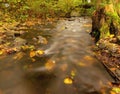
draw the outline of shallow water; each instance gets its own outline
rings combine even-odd
[[[0,59],[0,94],[68,94],[98,94],[101,90],[102,88],[107,87],[109,82],[112,80],[111,78],[106,71],[99,61],[95,58],[94,54],[92,51],[92,47],[94,44],[88,32],[90,32],[91,28],[91,19],[87,18],[82,18],[82,17],[80,18],[65,19],[58,21],[58,22],[54,28],[49,27],[51,28],[44,29],[45,31],[41,33],[41,30],[35,30],[34,33],[32,31],[30,32],[25,35],[21,37],[23,37],[30,41],[30,44],[34,44],[32,38],[39,35],[39,34],[43,35],[50,41],[46,47],[45,45],[45,54],[43,57],[38,57],[34,58],[36,62],[33,62],[32,58],[29,57],[29,53],[27,52],[21,52],[7,56],[1,56]],[[44,46],[38,45],[37,46],[37,47],[41,46],[43,48]],[[46,30],[48,30],[47,32],[46,34]],[[54,36],[51,38],[49,37]]]

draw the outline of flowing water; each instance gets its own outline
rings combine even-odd
[[[92,47],[94,44],[88,32],[90,32],[91,28],[91,21],[88,17],[86,19],[81,17],[82,18],[76,18],[66,19],[58,21],[56,27],[48,31],[54,31],[53,36],[48,46],[44,48],[45,50],[45,55],[42,57],[35,57],[36,61],[35,62],[30,58],[28,53],[22,52],[14,54],[7,56],[1,56],[0,59],[0,94],[99,94],[102,89],[108,86],[108,83],[112,80],[111,78],[102,65],[95,57],[93,52],[92,51]],[[28,35],[24,36],[27,40],[31,41],[33,40],[29,40],[33,37],[33,31],[32,33],[28,32],[32,36]],[[22,55],[24,57],[19,57]],[[15,58],[17,55],[17,59]]]

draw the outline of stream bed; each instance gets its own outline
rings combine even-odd
[[[94,43],[89,33],[91,30],[91,19],[89,18],[85,18],[81,17],[79,18],[75,17],[77,18],[72,18],[60,20],[56,23],[53,24],[55,25],[47,25],[43,27],[39,26],[39,25],[31,28],[27,32],[20,36],[19,37],[24,39],[27,41],[27,45],[31,45],[35,47],[36,50],[44,51],[44,55],[38,56],[33,57],[33,53],[31,57],[30,55],[30,51],[29,50],[25,51],[20,51],[12,54],[0,56],[0,94],[101,94],[105,92],[106,92],[106,87],[107,89],[109,88],[109,84],[112,80],[112,79],[103,66],[96,58],[92,50],[92,45],[93,47]]]

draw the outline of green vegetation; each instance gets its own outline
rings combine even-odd
[[[3,14],[11,17],[9,18],[12,19],[12,18],[16,20],[22,20],[22,21],[27,19],[29,17],[38,17],[44,19],[48,18],[49,17],[56,17],[69,15],[70,17],[70,13],[77,8],[78,11],[79,9],[79,12],[84,13],[85,11],[82,6],[86,4],[89,4],[87,0],[0,0],[0,7],[1,15]],[[87,9],[87,13],[90,14],[91,14],[93,10],[93,6],[91,9]],[[3,15],[2,17],[4,18]],[[80,9],[81,8],[83,9]]]

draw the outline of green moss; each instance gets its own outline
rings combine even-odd
[[[109,16],[110,20],[116,21],[116,22],[120,23],[120,19],[117,13],[118,12],[110,13],[112,12],[107,12],[106,15]]]
[[[100,38],[105,38],[110,36],[110,34],[109,27],[107,23],[104,23],[100,29]]]

